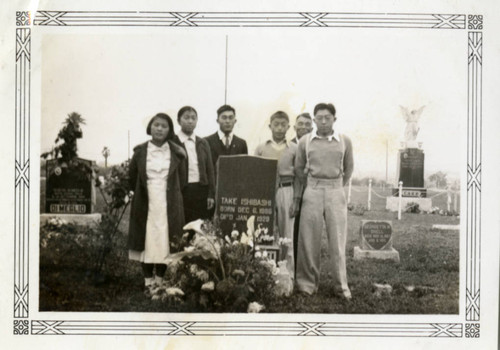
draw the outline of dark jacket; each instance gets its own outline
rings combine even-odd
[[[233,137],[229,149],[227,149],[222,141],[219,137],[217,132],[204,138],[207,140],[210,147],[213,165],[214,166],[215,174],[217,174],[217,168],[216,164],[220,156],[231,155],[248,154],[248,151],[246,141],[240,138],[233,134]]]
[[[215,179],[213,163],[212,161],[210,148],[208,143],[206,140],[196,136],[196,151],[198,160],[198,164],[200,179],[200,184],[204,185],[208,185],[208,198],[214,198],[215,194]],[[187,154],[184,144],[180,140],[177,135],[173,137],[173,141],[179,145],[184,149]],[[189,159],[185,164],[186,184],[188,181],[188,165]]]
[[[143,251],[145,246],[146,227],[148,212],[148,197],[146,167],[147,153],[147,142],[139,145],[134,148],[134,153],[129,166],[129,189],[135,192],[131,204],[128,243],[128,248],[132,250]],[[187,178],[184,173],[186,168],[185,163],[188,158],[183,149],[171,141],[168,141],[171,152],[170,166],[167,178],[167,210],[169,233],[170,251],[174,252],[179,249],[179,245],[183,232],[184,220],[183,201],[181,192],[186,183],[182,180]]]

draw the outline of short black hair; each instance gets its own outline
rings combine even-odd
[[[281,111],[276,111],[278,112],[273,113],[270,118],[270,122],[271,122],[275,119],[286,119],[287,122],[289,122],[289,118],[287,114],[285,112]]]
[[[158,118],[167,121],[168,127],[169,125],[169,130],[167,134],[166,140],[170,140],[173,139],[174,135],[174,131],[173,122],[171,118],[167,114],[163,113],[157,113],[156,115],[152,117],[147,126],[147,127],[146,131],[147,135],[151,135],[151,127],[154,120]]]
[[[312,118],[310,114],[306,112],[304,113],[302,113],[297,116],[296,119],[297,120],[302,117],[307,119],[312,120]]]
[[[177,121],[179,122],[181,117],[185,112],[190,111],[194,112],[196,115],[197,117],[197,112],[193,107],[189,106],[183,106],[178,112],[177,117]]]
[[[236,115],[235,109],[231,106],[226,104],[217,109],[217,118],[223,113],[227,111],[231,111]]]
[[[314,116],[320,110],[328,110],[334,117],[336,114],[336,110],[333,104],[331,103],[319,103],[315,106],[314,111]]]

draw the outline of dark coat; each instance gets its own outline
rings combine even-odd
[[[147,142],[139,145],[134,148],[134,153],[129,166],[129,187],[134,193],[131,205],[128,242],[128,248],[132,250],[143,251],[145,246],[146,227],[148,212],[148,197],[146,167],[147,151]],[[168,141],[170,147],[171,153],[169,172],[167,178],[167,211],[169,231],[170,252],[174,252],[178,250],[180,241],[183,233],[184,219],[182,192],[187,176],[184,173],[186,168],[185,163],[188,157],[182,148],[171,141]]]
[[[198,164],[200,179],[200,184],[204,185],[208,185],[208,198],[215,198],[215,181],[214,168],[212,160],[210,146],[206,140],[196,136],[195,146],[198,160]],[[182,147],[187,152],[184,145],[181,141],[177,135],[173,137],[173,141]],[[188,160],[185,165],[186,167],[185,173],[188,175]]]
[[[213,165],[214,165],[215,174],[217,174],[217,168],[216,164],[220,156],[231,155],[248,154],[248,150],[246,141],[240,138],[233,134],[233,137],[229,149],[227,149],[222,141],[219,137],[217,132],[209,136],[205,137],[209,144],[211,152]]]

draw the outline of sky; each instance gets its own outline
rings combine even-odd
[[[269,116],[281,109],[290,115],[292,123],[287,137],[292,139],[295,116],[302,112],[312,112],[316,103],[332,102],[337,110],[336,129],[350,137],[353,143],[355,162],[354,177],[371,177],[386,179],[386,144],[388,156],[388,181],[395,182],[397,156],[403,136],[405,125],[400,105],[413,110],[425,105],[421,118],[418,138],[425,153],[425,171],[427,176],[437,171],[448,172],[450,177],[458,177],[464,164],[461,143],[465,138],[467,103],[467,70],[461,33],[450,32],[440,33],[438,42],[431,31],[414,30],[312,29],[291,28],[267,29],[216,28],[212,29],[171,28],[173,30],[146,32],[139,34],[44,34],[42,43],[41,152],[50,150],[63,120],[71,112],[79,112],[87,122],[83,127],[83,138],[78,141],[79,156],[103,163],[102,150],[105,145],[112,151],[107,163],[116,164],[128,158],[128,133],[132,147],[149,139],[145,131],[149,119],[158,112],[167,112],[176,123],[177,112],[182,106],[191,105],[198,111],[198,125],[195,132],[198,136],[206,136],[217,131],[216,111],[225,101],[235,107],[237,119],[235,134],[246,139],[251,154],[257,145],[270,137]],[[225,87],[226,35],[228,40],[227,65],[227,93]]]

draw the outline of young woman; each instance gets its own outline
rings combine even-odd
[[[145,281],[145,293],[149,294],[153,284],[161,284],[166,269],[165,260],[168,255],[178,249],[184,223],[182,192],[187,177],[185,173],[187,156],[182,148],[171,141],[174,136],[172,119],[167,115],[159,112],[149,122],[146,131],[151,136],[151,140],[135,147],[133,156],[129,167],[130,189],[133,193],[130,216],[129,234],[128,239],[129,259],[142,262]],[[156,278],[153,273],[155,269]]]

